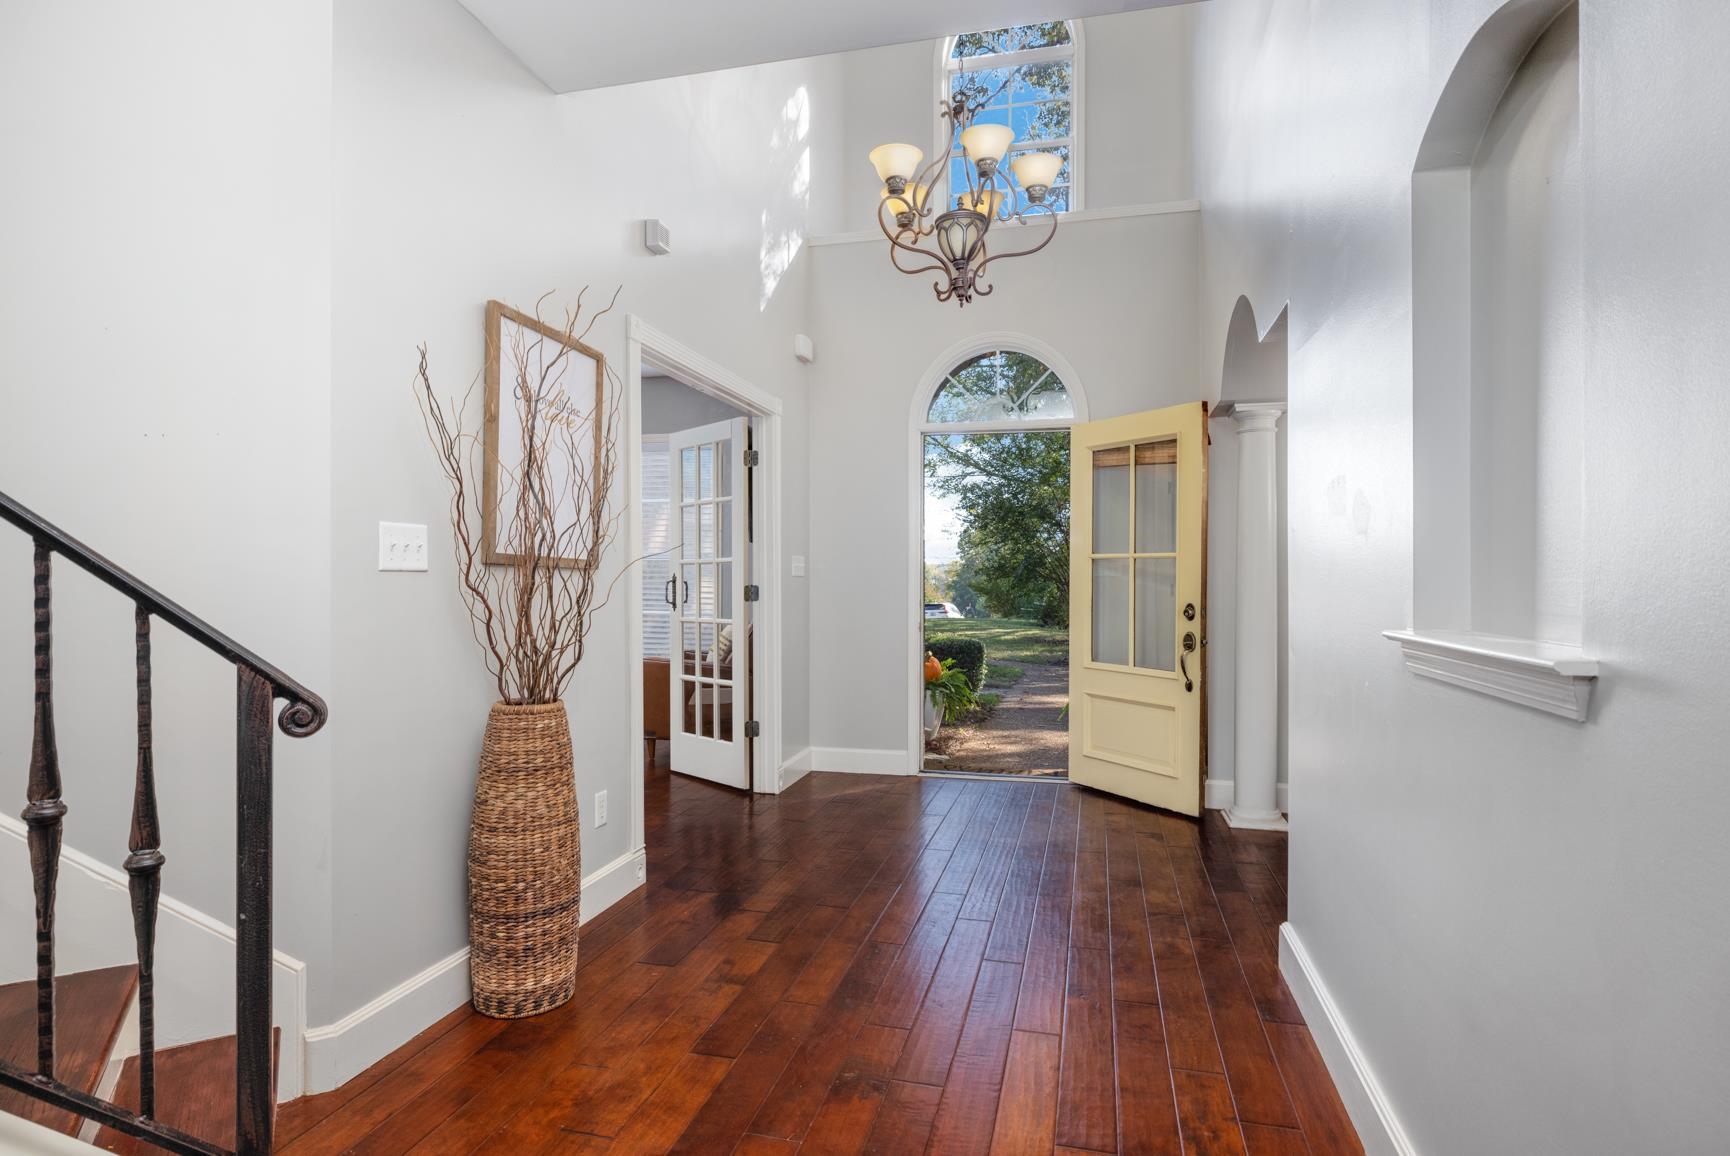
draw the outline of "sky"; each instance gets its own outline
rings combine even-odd
[[[924,560],[926,564],[944,564],[958,559],[958,538],[961,528],[959,513],[953,499],[935,494],[928,485],[925,492],[924,527]]]

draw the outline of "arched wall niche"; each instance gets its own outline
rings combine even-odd
[[[1413,626],[1420,631],[1457,632],[1573,647],[1582,643],[1582,358],[1579,85],[1579,12],[1576,0],[1514,0],[1497,11],[1471,41],[1438,100],[1413,173]]]

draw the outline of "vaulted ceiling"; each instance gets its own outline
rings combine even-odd
[[[955,33],[1056,18],[1077,18],[1176,4],[1183,0],[667,0],[459,0],[500,41],[555,92],[565,92],[934,38]]]

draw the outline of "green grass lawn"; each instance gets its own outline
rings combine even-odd
[[[1067,665],[1069,643],[1066,629],[1045,626],[1035,621],[1008,619],[927,619],[925,623],[925,638],[930,639],[960,637],[977,639],[985,645],[987,669],[986,682],[996,685],[1004,685],[993,668],[1001,664],[1024,664]]]

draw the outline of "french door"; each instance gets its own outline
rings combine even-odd
[[[669,440],[673,524],[678,545],[669,592],[673,605],[670,673],[671,769],[739,789],[749,787],[747,723],[750,647],[745,594],[749,559],[748,530],[747,419],[739,418],[672,434]]]
[[[1203,705],[1201,643],[1205,635],[1206,406],[1199,402],[1072,427],[1071,688],[1069,775],[1073,782],[1189,815],[1200,814]]]

